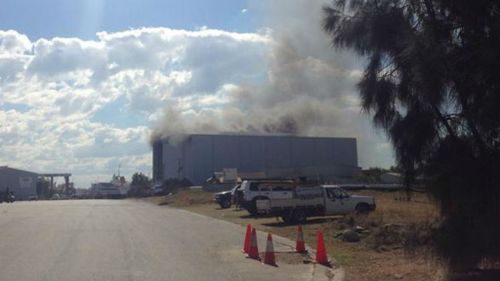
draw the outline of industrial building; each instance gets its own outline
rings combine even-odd
[[[356,138],[301,137],[285,135],[240,135],[222,134],[218,135],[198,134],[186,135],[182,140],[171,141],[167,138],[156,141],[153,145],[153,180],[159,182],[172,178],[186,178],[196,185],[202,184],[216,172],[228,168],[236,168],[239,173],[258,173],[263,174],[267,177],[294,177],[305,176],[312,179],[325,180],[347,179],[360,170],[358,166]]]
[[[15,194],[16,200],[27,200],[32,198],[36,198],[37,194],[37,190],[36,189],[38,174],[33,172],[17,169],[6,166],[0,166],[0,192],[4,192],[7,188]]]

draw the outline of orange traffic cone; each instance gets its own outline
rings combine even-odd
[[[251,237],[252,233],[252,229],[251,224],[247,224],[246,232],[245,236],[244,245],[243,250],[242,248],[243,253],[247,254],[248,253],[250,249]]]
[[[260,260],[258,248],[257,244],[256,229],[254,228],[252,228],[252,233],[250,247],[248,253],[248,257],[251,258],[255,259]]]
[[[303,234],[302,227],[300,224],[298,227],[296,243],[296,252],[300,253],[304,253],[306,252],[304,240]]]
[[[315,261],[320,264],[327,265],[329,265],[329,261],[328,260],[324,242],[323,235],[322,231],[318,230],[317,237],[317,246],[316,257]]]
[[[264,260],[264,262],[262,263],[274,266],[278,266],[276,264],[274,250],[272,239],[272,237],[270,233],[268,233],[267,239],[266,250]]]

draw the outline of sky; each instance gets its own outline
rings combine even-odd
[[[38,172],[72,172],[76,187],[87,188],[92,182],[109,180],[117,171],[128,178],[136,171],[151,175],[151,137],[186,133],[242,132],[283,133],[310,136],[357,137],[359,164],[363,167],[378,166],[387,167],[393,164],[392,148],[383,133],[371,127],[370,116],[361,111],[355,86],[362,73],[364,60],[349,52],[332,48],[328,37],[321,29],[321,8],[326,2],[322,0],[289,0],[286,5],[277,0],[248,1],[228,0],[211,1],[105,0],[3,0],[0,12],[0,164]]]

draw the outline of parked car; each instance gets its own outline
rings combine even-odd
[[[316,216],[339,215],[343,215],[354,212],[365,213],[375,210],[376,206],[374,197],[368,196],[352,195],[347,192],[338,186],[334,185],[325,185],[313,187],[297,187],[294,191],[292,198],[278,199],[260,199],[256,201],[256,208],[258,213],[277,216],[282,218],[284,222],[290,223],[291,222],[302,223],[306,221],[307,217]]]
[[[50,199],[53,200],[58,200],[62,199],[62,196],[60,194],[56,193],[54,193],[51,197]]]
[[[233,203],[235,203],[234,199],[233,198],[237,189],[240,187],[240,184],[236,184],[231,190],[228,190],[220,192],[215,193],[213,197],[215,201],[219,204],[221,208],[225,209],[226,208],[230,208]]]
[[[163,186],[163,185],[159,184],[161,185],[155,185],[151,190],[152,195],[157,196],[166,195],[166,192]]]

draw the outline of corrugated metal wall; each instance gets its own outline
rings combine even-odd
[[[161,157],[163,173],[162,180],[165,180],[171,178],[177,178],[179,173],[179,164],[182,160],[182,155],[181,146],[175,145],[170,145],[167,140],[163,144],[163,148],[161,152],[164,155]]]
[[[10,191],[14,193],[16,200],[26,200],[33,196],[37,196],[36,188],[37,178],[37,174],[30,172],[11,168],[5,167],[0,167],[0,191],[4,191],[8,187]]]
[[[153,149],[153,158],[152,156],[153,163],[153,179],[155,182],[159,182],[163,181],[163,145],[162,141],[158,140],[153,143],[152,151]]]
[[[356,139],[352,138],[323,138],[280,136],[215,135],[191,135],[183,142],[177,145],[171,145],[165,140],[163,150],[163,163],[164,179],[171,178],[176,178],[180,175],[189,179],[195,184],[200,184],[210,177],[214,171],[220,171],[224,168],[236,168],[241,172],[265,172],[274,176],[309,175],[313,173],[317,175],[333,177],[347,177],[358,170]]]

